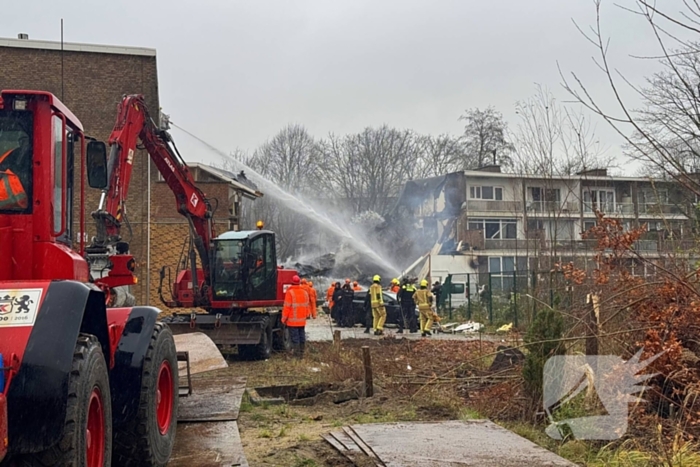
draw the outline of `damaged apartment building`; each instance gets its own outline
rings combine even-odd
[[[595,253],[595,240],[583,239],[582,234],[596,224],[596,210],[620,220],[626,229],[646,224],[648,232],[634,245],[639,254],[650,261],[631,261],[627,266],[633,275],[653,275],[653,265],[677,252],[687,252],[692,246],[692,221],[697,200],[675,182],[660,179],[610,176],[605,169],[585,171],[571,176],[550,177],[502,173],[498,165],[475,170],[451,173],[443,176],[407,182],[394,210],[395,216],[410,220],[414,232],[416,256],[425,255],[408,269],[432,280],[444,281],[447,276],[473,274],[475,278],[491,275],[493,289],[507,288],[514,273],[523,274],[533,271],[549,271],[556,262],[573,262],[581,267],[590,267]],[[470,286],[472,293],[481,284],[473,280]]]

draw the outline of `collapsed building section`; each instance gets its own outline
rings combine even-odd
[[[407,182],[381,231],[384,242],[395,244],[400,252],[412,252],[404,273],[441,281],[450,276],[453,284],[460,283],[461,297],[467,292],[474,295],[485,284],[487,278],[492,289],[511,290],[517,281],[527,281],[531,273],[551,270],[556,263],[574,262],[580,267],[590,267],[595,253],[595,241],[584,239],[582,234],[597,224],[597,212],[619,219],[626,229],[646,225],[647,231],[634,247],[647,261],[634,261],[624,265],[634,275],[653,276],[654,264],[661,264],[674,253],[687,252],[692,246],[692,220],[695,216],[694,199],[676,183],[668,180],[611,176],[603,169],[556,177],[502,173],[497,165],[476,170],[451,173],[446,175]]]

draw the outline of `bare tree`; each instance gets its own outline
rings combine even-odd
[[[269,182],[283,189],[276,197],[277,190],[270,190],[269,184],[265,198],[254,203],[250,211],[253,216],[265,220],[266,224],[277,233],[278,255],[284,259],[295,255],[305,246],[308,235],[314,227],[308,220],[289,208],[285,203],[284,192],[296,195],[308,195],[313,192],[318,175],[322,154],[316,141],[301,125],[289,125],[261,146],[250,156],[243,161]]]
[[[677,13],[670,13],[645,0],[635,1],[636,8],[628,11],[646,20],[661,52],[659,56],[643,58],[657,60],[663,69],[652,76],[643,87],[637,87],[629,81],[611,64],[608,49],[610,40],[604,36],[601,25],[601,0],[595,0],[597,19],[589,34],[583,33],[596,49],[596,62],[612,92],[612,109],[602,102],[609,103],[594,96],[574,72],[568,78],[562,74],[565,89],[589,110],[602,117],[627,143],[628,154],[642,161],[656,173],[664,173],[695,194],[700,196],[700,179],[692,174],[698,165],[700,129],[700,72],[699,59],[700,45],[694,40],[700,32],[700,3],[696,1],[683,1],[684,8]],[[623,97],[623,85],[633,90],[642,99],[642,109],[632,109]]]
[[[498,164],[508,167],[511,162],[510,156],[513,147],[507,138],[507,125],[503,118],[502,114],[490,106],[483,110],[476,108],[467,110],[460,118],[465,124],[463,138],[465,153],[461,164],[463,169],[472,169],[491,164]]]
[[[612,162],[612,158],[604,155],[604,149],[601,145],[590,122],[583,114],[561,106],[547,88],[537,85],[535,94],[527,100],[516,102],[516,112],[520,118],[513,140],[515,149],[513,158],[514,168],[519,173],[542,175],[548,177],[574,174],[583,170],[608,167]]]
[[[324,156],[323,178],[328,186],[343,200],[350,205],[354,214],[372,210],[382,215],[392,206],[397,195],[403,184],[412,174],[417,161],[420,157],[419,148],[415,134],[408,130],[398,130],[385,125],[378,128],[366,128],[363,132],[339,138],[333,135],[322,145]]]
[[[319,145],[302,125],[292,124],[284,128],[272,138],[255,151],[251,160],[251,164],[257,171],[268,179],[275,182],[287,191],[294,192],[302,192],[310,188],[310,183],[317,177],[320,159]]]
[[[420,156],[413,167],[412,178],[423,178],[441,175],[459,170],[461,169],[462,162],[466,158],[464,145],[461,138],[455,137],[448,134],[442,134],[437,136],[430,135],[419,137],[417,141]]]

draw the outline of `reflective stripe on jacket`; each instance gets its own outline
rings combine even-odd
[[[371,298],[371,304],[372,308],[376,308],[384,305],[383,298],[383,292],[381,287],[378,283],[373,283],[370,287],[369,291]]]
[[[28,198],[23,186],[18,176],[8,169],[4,171],[0,171],[0,209],[7,210],[23,210],[27,208],[28,204]],[[6,159],[15,149],[5,152],[0,158],[0,163]]]
[[[414,300],[420,309],[423,310],[429,309],[431,305],[433,295],[429,290],[425,289],[418,289],[413,295]]]
[[[282,314],[282,322],[289,327],[301,327],[305,326],[307,318],[309,314],[309,297],[306,291],[300,285],[291,285],[288,289],[285,295],[284,304]]]

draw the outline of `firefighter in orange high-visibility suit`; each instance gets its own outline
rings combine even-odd
[[[333,295],[335,291],[335,283],[332,282],[327,290],[326,295],[326,301],[328,304],[328,312],[330,316],[330,314],[334,304],[333,301]]]
[[[308,284],[310,293],[309,299],[310,297],[310,313],[312,318],[315,319],[317,318],[317,292],[315,288],[313,286],[313,282],[309,280]]]
[[[309,299],[309,311],[310,317],[316,318],[316,292],[313,288],[311,282],[305,279],[301,279],[300,284],[303,289],[307,292]]]
[[[286,290],[282,315],[282,322],[289,330],[290,337],[292,342],[292,353],[301,359],[304,355],[306,338],[305,333],[305,329],[306,321],[310,313],[309,300],[309,296],[305,288],[301,285],[299,276],[295,275],[292,279],[292,285]]]
[[[19,147],[7,151],[0,156],[0,210],[23,211],[29,207],[29,197],[31,193],[32,168],[31,163],[31,146],[28,135],[23,134],[19,139]]]

